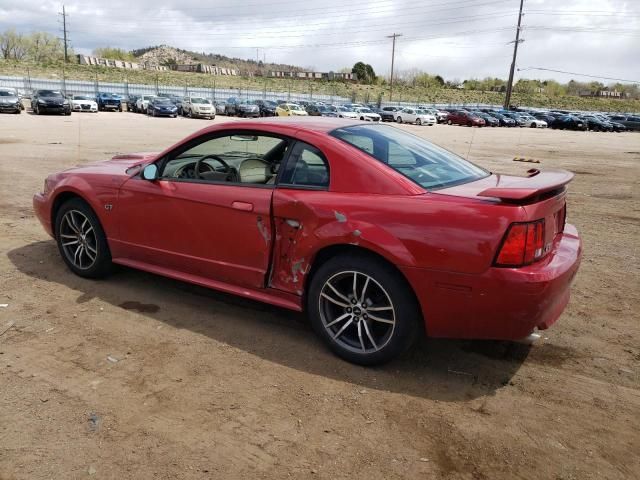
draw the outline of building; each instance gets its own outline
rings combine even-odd
[[[270,71],[268,76],[272,78],[290,78],[295,79],[318,80],[333,80],[352,81],[356,81],[357,77],[354,73],[330,72],[320,72],[298,71]]]

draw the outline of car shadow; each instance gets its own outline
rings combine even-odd
[[[493,394],[499,389],[510,384],[512,378],[529,354],[530,346],[512,342],[423,339],[414,348],[395,361],[381,367],[365,368],[350,364],[334,356],[315,335],[302,314],[128,268],[119,268],[106,280],[89,280],[78,277],[69,271],[60,257],[55,242],[51,240],[32,243],[10,251],[7,256],[19,271],[31,277],[59,284],[81,292],[76,301],[79,305],[95,298],[122,309],[132,310],[175,328],[186,329],[247,352],[261,358],[293,369],[350,383],[360,388],[394,392],[443,401],[466,400]]]

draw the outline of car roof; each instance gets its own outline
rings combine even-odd
[[[299,130],[321,133],[327,133],[341,127],[345,127],[364,123],[356,120],[350,122],[342,118],[332,117],[321,117],[266,117],[243,121],[233,122],[233,127],[241,129],[245,128],[249,129],[259,127],[280,127],[285,126],[291,128],[292,131]]]

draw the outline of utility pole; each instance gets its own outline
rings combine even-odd
[[[67,15],[65,10],[65,6],[63,4],[62,9],[62,13],[58,14],[62,16],[63,26],[63,31],[64,53],[64,62],[68,64],[68,39],[67,32],[66,19]]]
[[[513,57],[510,69],[509,77],[507,87],[505,100],[504,107],[505,110],[508,110],[510,105],[513,85],[514,76],[516,61],[517,56],[518,46],[521,41],[520,39],[521,23],[523,7],[524,0],[520,0],[520,5],[517,25],[516,36],[514,43],[514,48]]]
[[[402,36],[402,34],[397,34],[395,33],[391,35],[386,37],[387,38],[392,38],[392,56],[391,63],[390,86],[390,93],[389,97],[390,101],[392,100],[393,88],[393,80],[394,68],[395,50],[396,38]]]

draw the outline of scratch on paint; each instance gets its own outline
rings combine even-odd
[[[347,217],[343,214],[337,211],[334,211],[334,213],[335,217],[338,222],[343,223],[347,221]]]
[[[356,229],[353,233],[354,236],[359,237],[362,233],[361,231]]]
[[[263,222],[261,217],[258,217],[257,222],[257,227],[266,244],[268,245],[270,241],[270,237],[266,227]]]
[[[298,260],[292,264],[292,269],[291,267],[293,278],[293,282],[296,283],[298,282],[298,273],[299,273],[303,275],[306,273],[303,268],[304,258],[299,260]]]

